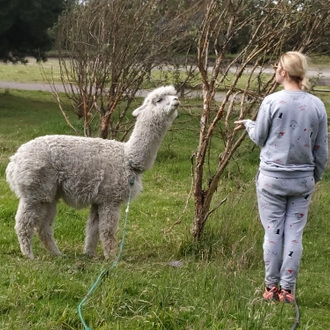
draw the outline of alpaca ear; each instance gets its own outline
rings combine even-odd
[[[144,107],[144,105],[141,106],[133,111],[132,114],[134,117],[137,117],[143,109]]]

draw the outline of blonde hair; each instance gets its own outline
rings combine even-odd
[[[306,79],[307,67],[308,69],[307,57],[303,54],[297,51],[290,51],[282,55],[279,62],[282,68],[287,71],[289,79],[296,81],[299,85],[302,90],[309,90],[309,85],[307,77]]]

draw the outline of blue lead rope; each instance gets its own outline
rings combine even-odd
[[[86,295],[79,304],[78,307],[78,312],[81,322],[83,325],[85,330],[90,330],[90,329],[84,320],[82,313],[82,307],[88,298],[98,285],[102,278],[109,273],[109,271],[117,267],[118,264],[121,257],[124,246],[125,239],[126,233],[126,229],[128,220],[128,216],[130,203],[132,190],[132,186],[134,185],[134,178],[132,178],[129,183],[130,183],[130,189],[128,201],[127,206],[125,212],[126,213],[123,230],[122,239],[120,244],[119,251],[115,260],[112,265],[108,271],[104,270],[102,270],[93,284]]]
[[[295,321],[292,326],[291,329],[291,330],[295,330],[299,325],[300,321],[300,314],[299,307],[297,303],[296,296],[296,283],[294,286],[294,295],[295,299],[294,301],[296,317],[295,316]]]

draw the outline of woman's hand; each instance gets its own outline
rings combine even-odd
[[[245,129],[245,124],[244,126],[245,120],[237,120],[239,121],[235,121],[234,124],[237,126],[234,128],[234,132],[236,131]]]

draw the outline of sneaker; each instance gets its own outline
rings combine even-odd
[[[263,298],[269,301],[277,301],[278,299],[278,288],[275,286],[271,287],[273,288],[267,288],[266,286],[265,291],[263,295]]]
[[[295,297],[294,296],[291,292],[291,290],[289,290],[281,289],[278,295],[280,302],[287,303],[293,303],[295,301]]]

